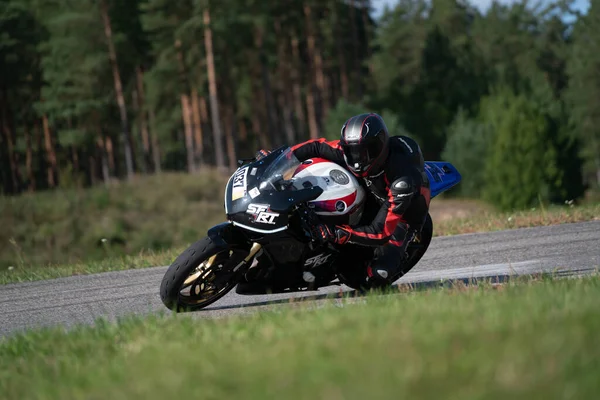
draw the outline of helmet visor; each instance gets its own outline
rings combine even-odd
[[[370,140],[365,143],[347,144],[342,145],[347,165],[351,169],[356,172],[364,172],[381,153],[384,145],[380,140]]]

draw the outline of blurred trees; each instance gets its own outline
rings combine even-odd
[[[337,138],[342,123],[354,113],[370,111],[381,112],[393,134],[408,134],[419,141],[427,159],[447,158],[462,170],[465,180],[457,191],[470,196],[485,195],[503,207],[524,207],[540,199],[556,201],[580,197],[586,185],[600,185],[600,113],[600,34],[595,27],[600,21],[600,11],[595,0],[586,16],[572,14],[569,0],[532,7],[527,2],[505,5],[494,3],[484,14],[464,0],[401,0],[377,20],[372,20],[370,0],[232,0],[224,3],[214,0],[77,0],[4,0],[0,4],[0,186],[6,194],[57,187],[88,185],[165,170],[198,171],[211,166],[231,170],[238,158],[251,156],[258,147],[270,148],[322,136]],[[532,168],[532,163],[545,172],[528,178],[532,190],[517,200],[500,200],[497,171]],[[514,192],[523,183],[514,178],[506,190]]]
[[[553,182],[558,179],[561,172],[557,167],[557,150],[554,146],[546,117],[536,106],[523,95],[514,95],[510,89],[503,89],[484,99],[481,105],[481,118],[493,134],[486,154],[488,159],[484,166],[484,177],[483,194],[485,199],[505,210],[530,206],[540,199],[547,199]]]
[[[586,163],[585,168],[586,178],[600,186],[600,36],[600,31],[598,27],[600,23],[600,2],[592,0],[589,12],[577,20],[574,27],[573,40],[567,64],[568,76],[568,82],[567,97],[570,108],[569,114],[571,125],[583,145],[583,154]]]
[[[485,175],[485,167],[488,160],[488,154],[492,151],[491,144],[493,137],[492,131],[485,122],[475,118],[469,118],[468,114],[465,110],[461,109],[457,114],[455,119],[450,126],[448,130],[448,138],[445,149],[441,157],[445,160],[450,160],[453,164],[460,172],[463,178],[460,187],[460,193],[465,196],[474,197],[480,197],[486,184]]]

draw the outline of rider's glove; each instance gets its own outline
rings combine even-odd
[[[270,152],[270,151],[262,149],[260,149],[255,155],[255,159],[258,160],[259,160],[267,156]]]
[[[350,237],[350,233],[341,226],[333,226],[325,224],[319,224],[314,226],[312,230],[312,235],[313,239],[314,239],[322,244],[329,242],[340,244],[345,244]]]

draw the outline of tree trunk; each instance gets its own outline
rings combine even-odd
[[[253,83],[252,87],[253,93],[253,110],[251,118],[252,130],[255,136],[258,136],[259,146],[263,149],[272,149],[272,139],[268,127],[263,127],[268,118],[266,114],[266,97],[263,89],[260,84],[260,77],[255,77],[257,74],[253,74]],[[258,75],[260,75],[259,71]]]
[[[15,154],[15,138],[13,128],[12,117],[8,108],[9,105],[6,97],[6,90],[3,88],[0,93],[0,116],[1,128],[6,144],[7,155],[10,172],[11,187],[10,193],[18,193],[20,190],[20,176],[18,168],[18,165]]]
[[[108,186],[110,182],[110,173],[107,153],[104,139],[103,134],[99,126],[98,125],[97,151],[100,155],[101,170],[103,182],[104,182],[105,186]]]
[[[73,173],[76,174],[78,173],[80,168],[79,157],[78,151],[76,146],[72,144],[71,149],[71,153],[73,169]]]
[[[214,60],[212,35],[209,6],[207,5],[203,12],[204,34],[206,52],[207,70],[209,85],[209,97],[211,112],[211,119],[215,150],[215,157],[217,168],[223,171],[225,168],[225,163],[223,149],[221,124],[219,117],[219,108],[217,92],[215,67]]]
[[[268,143],[268,138],[264,134],[264,130],[261,126],[260,119],[257,113],[252,113],[251,119],[251,123],[252,131],[258,136],[259,142],[259,146],[263,149],[271,149],[269,141]]]
[[[306,100],[306,104],[308,112],[308,117],[310,137],[312,139],[317,139],[319,136],[319,130],[316,119],[315,103],[313,91],[314,90],[313,85],[308,85],[307,89]]]
[[[193,143],[192,117],[191,106],[189,96],[185,93],[181,93],[180,97],[181,103],[184,128],[187,161],[188,171],[190,173],[195,172],[194,152]]]
[[[117,57],[112,35],[112,31],[110,18],[108,14],[108,8],[106,0],[100,0],[100,4],[101,14],[104,26],[104,31],[107,42],[109,54],[109,58],[112,69],[116,96],[120,114],[121,121],[122,139],[124,147],[126,170],[128,180],[132,180],[134,176],[134,164],[129,123],[120,74],[118,67]]]
[[[193,144],[194,136],[192,124],[192,109],[190,99],[188,93],[188,87],[187,72],[184,61],[183,54],[181,47],[181,42],[178,38],[175,42],[175,46],[177,53],[177,57],[179,65],[181,91],[180,96],[184,129],[188,172],[190,173],[195,172],[194,151]]]
[[[25,126],[25,131],[26,153],[26,170],[28,182],[28,188],[29,192],[34,192],[36,187],[35,177],[33,167],[33,148],[32,144],[31,133],[27,126]]]
[[[266,94],[262,82],[262,67],[260,57],[256,49],[256,35],[254,35],[255,41],[255,48],[248,48],[247,56],[250,67],[251,89],[252,92],[250,121],[253,138],[258,139],[258,146],[263,149],[271,149],[273,146],[272,138],[270,133],[267,110],[267,101]],[[256,146],[256,142],[252,144]]]
[[[7,143],[8,157],[9,161],[12,184],[12,193],[20,193],[20,180],[19,167],[16,159],[15,148],[15,141],[10,130],[5,130],[5,132]]]
[[[47,160],[46,153],[44,150],[44,142],[43,144],[44,136],[41,122],[41,119],[36,118],[34,121],[35,132],[34,136],[35,142],[35,150],[36,162],[37,168],[34,169],[34,173],[36,177],[36,189],[44,186],[43,185],[40,180],[40,178],[43,174],[43,169],[47,167]],[[37,184],[40,183],[40,185]]]
[[[231,75],[231,64],[229,54],[230,53],[224,52],[224,65],[222,77],[224,82],[224,106],[225,109],[224,122],[226,143],[230,170],[233,171],[237,168],[237,161],[235,137],[235,117],[236,113],[235,106],[235,82]]]
[[[142,141],[144,170],[148,173],[151,169],[151,164],[150,143],[148,127],[147,113],[145,107],[145,92],[143,78],[143,72],[141,66],[136,66],[136,83],[138,95],[137,99],[138,101],[138,111],[140,130]]]
[[[89,173],[89,181],[92,186],[96,186],[98,180],[97,171],[97,161],[94,155],[90,154],[88,157]]]
[[[193,87],[192,92],[192,113],[194,129],[194,139],[195,159],[198,166],[203,166],[204,164],[203,154],[204,150],[203,135],[201,114],[199,97],[197,89]]]
[[[365,48],[366,52],[365,56],[368,61],[368,67],[370,74],[373,74],[373,64],[371,61],[371,57],[372,53],[370,45],[371,31],[370,19],[369,15],[369,11],[371,7],[370,0],[362,0],[362,21],[364,28],[364,43],[363,48]]]
[[[53,189],[57,184],[56,180],[57,174],[57,160],[54,145],[52,138],[51,131],[50,131],[48,118],[46,114],[44,114],[42,119],[43,123],[44,140],[45,148],[47,156],[47,174],[48,186]]]
[[[199,98],[199,106],[201,122],[205,124],[208,120],[208,112],[207,103],[205,97],[204,98],[203,96]]]
[[[131,90],[131,102],[133,109],[133,113],[134,117],[137,121],[137,129],[140,137],[141,137],[141,133],[139,119],[140,114],[139,101],[137,86]],[[143,173],[146,173],[146,171],[143,160],[139,166],[139,170]],[[136,143],[136,133],[132,127],[132,142]],[[135,153],[135,144],[132,149]],[[135,159],[135,154],[134,157]]]
[[[225,107],[226,109],[226,114],[224,122],[226,143],[230,170],[234,172],[237,167],[237,160],[235,147],[234,130],[235,117],[231,103]]]
[[[353,60],[352,64],[355,67],[353,72],[355,85],[356,95],[359,100],[363,98],[362,87],[361,68],[358,50],[360,45],[358,39],[356,7],[355,0],[350,0],[349,3],[350,10],[351,28],[352,42],[353,56]]]
[[[278,100],[279,106],[283,114],[283,123],[284,129],[287,145],[291,146],[295,143],[296,139],[292,117],[292,112],[290,104],[288,93],[290,93],[286,91],[286,86],[280,81],[278,95]]]
[[[294,107],[294,111],[297,121],[297,129],[299,137],[302,140],[306,139],[305,132],[305,127],[307,123],[306,115],[304,111],[301,88],[302,84],[302,80],[298,69],[301,64],[298,39],[294,36],[291,41],[293,59],[291,65],[291,71],[292,87]]]
[[[155,118],[154,109],[150,107],[149,112],[149,116],[151,129],[150,130],[151,146],[154,169],[155,174],[160,174],[162,170],[161,167],[160,151],[158,139],[156,133]]]
[[[276,115],[272,91],[271,87],[269,67],[267,61],[267,57],[264,46],[264,32],[262,27],[257,26],[255,30],[254,41],[255,46],[258,52],[260,66],[261,70],[262,88],[264,93],[266,110],[267,112],[267,127],[271,145],[279,145],[277,124],[276,123]]]
[[[365,55],[368,60],[371,56],[370,39],[370,34],[371,30],[369,18],[370,0],[362,0],[361,14],[362,18],[363,29],[364,29],[363,47],[366,51]]]
[[[323,63],[322,54],[316,44],[316,36],[311,8],[308,4],[304,4],[304,9],[307,33],[307,49],[310,62],[309,70],[312,72],[316,86],[316,96],[315,107],[319,107],[321,111],[321,117],[324,118],[327,116],[329,109],[329,100],[328,89],[323,70]],[[318,124],[320,126],[321,119],[319,119]]]
[[[600,187],[600,145],[597,140],[595,136],[595,132],[593,132],[591,136],[591,143],[594,154],[594,161],[596,168],[596,182],[599,187]]]
[[[213,139],[210,138],[215,136],[212,133],[211,125],[209,123],[209,117],[207,101],[205,96],[199,96],[199,103],[200,117],[204,135],[203,138],[203,148],[206,148],[208,143]],[[203,152],[203,160],[206,160],[206,153]],[[210,145],[207,146],[210,147]]]
[[[276,19],[275,24],[275,32],[278,39],[278,57],[279,61],[278,68],[278,87],[277,85],[279,107],[283,115],[283,121],[287,144],[291,146],[295,141],[295,134],[292,117],[291,103],[292,104],[289,88],[291,87],[290,80],[290,62],[285,50],[286,37],[282,34],[281,24],[279,19]]]
[[[340,78],[340,87],[343,99],[349,102],[349,84],[347,64],[345,54],[344,47],[342,41],[342,32],[340,28],[341,20],[338,7],[334,6],[334,30],[336,49],[337,56],[337,60],[339,65],[340,73],[339,80]]]
[[[238,124],[238,129],[240,141],[245,142],[247,141],[247,138],[248,134],[246,125],[244,120],[243,119],[239,119]]]
[[[316,104],[314,96],[315,89],[313,81],[313,74],[312,72],[314,68],[312,66],[313,62],[308,61],[311,66],[309,66],[308,71],[309,71],[306,88],[306,101],[308,116],[308,120],[310,136],[311,139],[317,139],[319,136],[319,129],[316,114]],[[314,45],[310,46],[310,42],[314,42],[314,37],[311,38],[309,33],[307,40],[309,42],[308,47],[308,54],[309,60],[314,60]],[[310,11],[306,11],[311,9],[307,6],[305,6],[305,15],[307,15],[307,20],[309,19]],[[293,40],[295,43],[294,47],[298,48],[298,41],[294,38]]]
[[[11,169],[8,160],[8,156],[7,147],[8,147],[5,143],[4,135],[2,129],[3,124],[2,115],[0,112],[0,182],[2,185],[0,192],[0,194],[6,193],[7,194],[12,193],[12,180],[10,176],[11,175],[6,172]]]
[[[115,161],[113,144],[112,139],[108,134],[105,138],[105,147],[108,159],[109,171],[109,175],[112,175],[111,176],[115,174]]]
[[[71,155],[73,170],[72,168],[72,173],[73,181],[78,188],[81,187],[81,183],[79,178],[79,174],[78,174],[80,169],[79,156],[77,149],[75,145],[71,145]]]

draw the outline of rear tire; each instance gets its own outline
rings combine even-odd
[[[237,274],[231,270],[249,254],[247,250],[236,249],[233,245],[225,247],[216,245],[210,238],[210,236],[196,242],[179,255],[164,275],[160,288],[160,294],[163,304],[169,309],[180,312],[199,310],[217,301],[237,285]],[[192,275],[198,272],[200,267],[204,272],[184,288],[185,281]],[[209,285],[215,286],[214,282],[220,282],[219,286],[212,291]],[[184,295],[181,291],[190,288],[190,295]],[[207,266],[208,261],[214,256],[212,265]],[[194,293],[199,289],[199,294]]]

